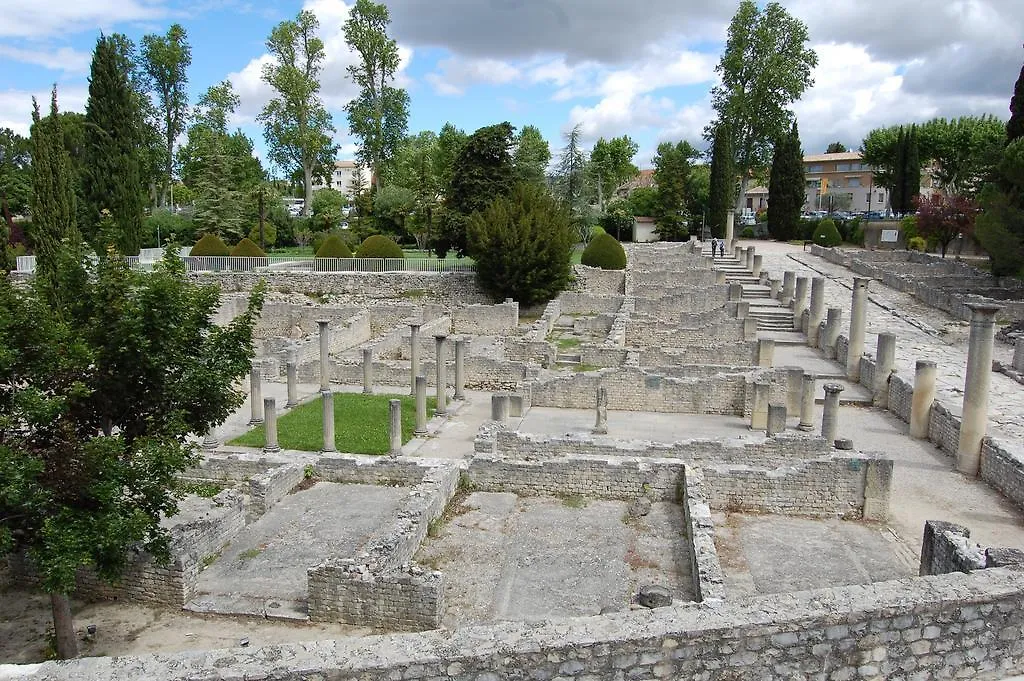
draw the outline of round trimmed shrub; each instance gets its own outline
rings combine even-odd
[[[230,253],[231,257],[265,257],[266,253],[254,242],[248,238],[243,238],[238,244],[233,247]]]
[[[743,229],[740,234],[740,238],[751,239],[755,237],[755,233],[753,228],[748,226]]]
[[[382,235],[373,235],[366,238],[358,248],[354,257],[359,258],[404,258],[404,254],[400,246],[391,239]]]
[[[813,242],[819,246],[832,247],[842,244],[842,239],[834,222],[830,219],[826,218],[820,222],[813,235]]]
[[[582,254],[581,264],[608,270],[623,270],[626,265],[626,254],[620,243],[608,234],[599,234],[593,238]]]
[[[315,257],[320,258],[352,258],[352,252],[338,234],[329,234],[317,251]]]
[[[190,256],[228,256],[231,251],[221,238],[212,234],[205,234],[193,247],[190,252]]]

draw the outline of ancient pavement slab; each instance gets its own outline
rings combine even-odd
[[[757,441],[763,440],[763,434],[752,433],[749,429],[749,420],[736,416],[681,414],[608,410],[608,437],[625,440],[634,439],[669,443],[694,438],[750,438]],[[586,409],[565,409],[542,407],[532,407],[517,430],[526,433],[548,436],[581,435],[591,435],[596,419],[596,410]]]

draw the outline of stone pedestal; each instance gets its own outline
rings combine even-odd
[[[454,370],[455,374],[454,397],[455,400],[465,400],[464,392],[465,380],[464,365],[467,340],[463,338],[457,338],[455,341],[455,366]]]
[[[606,386],[598,386],[596,393],[596,422],[593,431],[596,434],[608,434],[607,417],[607,406],[608,400]]]
[[[785,271],[783,277],[783,281],[780,300],[783,306],[788,306],[794,297],[795,289],[795,280],[796,276],[794,271]]]
[[[753,430],[766,430],[767,426],[770,388],[770,383],[759,381],[754,384],[754,391],[752,404],[750,428]]]
[[[826,441],[829,447],[833,447],[838,434],[838,422],[840,393],[844,390],[843,386],[836,384],[824,384],[825,397],[821,431],[822,436]]]
[[[401,417],[401,401],[397,399],[391,399],[389,402],[389,455],[393,456],[397,456],[401,454],[402,442]]]
[[[329,336],[329,320],[320,318],[317,322],[319,328],[320,362],[320,391],[328,390],[330,385],[330,377],[329,354],[330,349]]]
[[[363,394],[373,394],[373,353],[372,348],[362,348],[363,382]]]
[[[739,301],[736,306],[736,319],[747,319],[749,316],[750,301]]]
[[[446,335],[439,334],[435,336],[436,362],[436,403],[435,415],[445,415],[447,412],[447,397],[446,390],[447,386],[446,373]]]
[[[807,344],[811,347],[818,347],[820,325],[823,320],[825,313],[825,277],[812,277],[811,286],[807,338]]]
[[[427,402],[426,398],[427,386],[426,376],[416,376],[415,383],[415,393],[416,421],[415,434],[419,436],[427,434]]]
[[[728,300],[731,302],[737,302],[741,300],[743,295],[743,288],[741,283],[730,283],[728,291]]]
[[[770,339],[761,339],[757,341],[757,366],[762,367],[772,367],[774,358],[775,341]]]
[[[200,448],[206,451],[211,451],[215,450],[220,446],[220,442],[216,434],[216,428],[212,426],[207,430]]]
[[[928,436],[931,408],[934,402],[936,389],[936,363],[932,361],[917,360],[915,370],[915,379],[912,400],[909,428],[910,437],[927,440]]]
[[[769,279],[770,297],[774,300],[778,300],[780,292],[781,286],[781,281],[777,279]]]
[[[1024,338],[1018,338],[1015,343],[1012,365],[1017,371],[1024,372]]]
[[[804,373],[802,377],[802,384],[800,418],[798,429],[802,431],[809,432],[814,429],[814,414],[816,387],[816,375],[809,373]]]
[[[874,376],[873,405],[882,408],[888,408],[889,384],[890,374],[892,373],[895,360],[896,345],[897,337],[890,333],[880,333],[877,338]]]
[[[735,245],[734,225],[735,225],[735,210],[727,210],[726,216],[725,233],[724,237],[726,250],[731,253]]]
[[[760,277],[762,272],[763,262],[763,256],[755,254],[751,266],[752,276],[756,278]]]
[[[819,340],[820,346],[827,358],[832,359],[836,358],[836,350],[837,342],[842,321],[842,308],[829,308],[827,312],[826,323],[823,336]]]
[[[807,302],[808,280],[806,277],[798,277],[795,282],[795,286],[793,304],[793,328],[798,331],[802,330],[803,318],[803,314],[807,308]]]
[[[491,398],[491,420],[501,423],[507,422],[509,413],[509,395],[506,393],[494,393]]]
[[[297,366],[296,361],[292,360],[287,362],[286,368],[287,380],[287,398],[285,407],[290,408],[298,405],[297,380]]]
[[[722,270],[717,270],[715,274],[715,283],[719,285],[724,285],[727,283],[727,279],[726,272]]]
[[[321,391],[322,414],[323,452],[336,452],[335,435],[334,406],[333,393],[329,390]]]
[[[263,449],[265,452],[272,453],[280,451],[280,447],[278,443],[278,437],[276,411],[276,399],[273,397],[268,397],[263,399],[265,418],[265,445]]]
[[[866,324],[866,308],[870,278],[855,277],[853,284],[849,340],[846,366],[847,370],[847,377],[854,382],[860,382],[860,361],[864,352]]]
[[[420,362],[419,337],[419,333],[421,325],[418,323],[410,323],[410,350],[411,372],[411,382],[410,386],[411,390],[410,394],[415,395],[415,381],[420,372],[419,368]]]
[[[262,390],[261,387],[261,371],[259,365],[254,364],[250,371],[250,389],[251,417],[249,423],[250,426],[258,425],[264,423]]]
[[[957,451],[957,468],[966,475],[977,476],[979,472],[982,440],[986,433],[988,421],[988,400],[992,367],[992,356],[995,316],[1002,306],[985,303],[966,303],[972,312],[961,426]]]
[[[745,257],[745,261],[746,269],[753,271],[754,266],[754,262],[756,255],[755,248],[752,246],[746,248]]]
[[[767,417],[766,433],[768,437],[773,437],[779,433],[784,432],[786,428],[787,410],[785,404],[769,404],[768,408]]]

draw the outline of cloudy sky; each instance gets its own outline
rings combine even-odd
[[[403,60],[399,81],[411,95],[410,131],[437,130],[448,120],[469,131],[499,121],[538,125],[555,149],[568,128],[581,123],[587,140],[629,133],[641,146],[636,163],[647,168],[658,141],[686,139],[702,149],[701,131],[712,115],[708,94],[736,0],[386,0],[392,13],[392,35],[398,40]],[[867,131],[880,125],[986,112],[1005,118],[1012,89],[1024,59],[1024,0],[848,0],[836,4],[812,0],[783,0],[782,4],[809,27],[812,44],[819,56],[814,85],[795,106],[806,153],[819,153],[834,139],[856,148]],[[84,110],[90,54],[100,32],[122,31],[134,40],[178,22],[186,28],[194,51],[189,83],[193,100],[210,85],[230,77],[243,102],[235,123],[253,137],[262,154],[262,132],[253,120],[271,94],[258,75],[266,56],[264,41],[273,26],[305,7],[318,14],[327,54],[321,91],[334,118],[343,157],[353,150],[342,107],[354,93],[344,68],[351,60],[340,31],[352,0],[308,0],[304,3],[262,0],[5,0],[0,29],[0,124],[27,135],[32,95],[45,101],[51,84],[57,82],[62,109]]]

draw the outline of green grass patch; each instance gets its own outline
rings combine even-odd
[[[586,248],[582,245],[577,245],[571,253],[571,259],[570,261],[571,265],[576,265],[581,264],[581,260],[583,252]]]
[[[365,395],[361,393],[334,393],[335,445],[340,452],[379,455],[389,453],[389,399],[399,399],[401,403],[403,444],[411,440],[415,426],[415,402],[412,397],[395,395]],[[321,398],[299,406],[278,418],[278,440],[281,448],[305,451],[321,451],[323,443]],[[265,443],[265,427],[261,425],[228,443],[235,446],[263,447]],[[427,402],[428,415],[432,414],[436,406],[436,398],[428,397]]]
[[[585,508],[588,504],[588,500],[584,496],[576,494],[568,494],[560,496],[563,506],[570,508],[577,509]]]
[[[399,295],[401,298],[410,299],[418,299],[430,295],[430,291],[423,289],[409,289],[401,292]]]
[[[225,486],[215,482],[179,482],[179,490],[187,495],[194,495],[206,498],[211,498],[223,490]]]
[[[254,547],[243,552],[239,554],[239,559],[244,561],[249,560],[255,558],[261,554],[263,549],[259,547]]]
[[[581,343],[579,338],[559,338],[554,341],[559,350],[566,350],[578,347]]]

